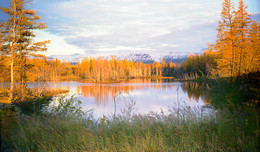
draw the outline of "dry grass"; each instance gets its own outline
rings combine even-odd
[[[76,105],[77,101],[71,101],[74,99],[63,101],[62,105],[55,108],[42,115],[34,116],[25,116],[18,114],[12,114],[6,115],[2,109],[1,120],[1,150],[4,151],[150,151],[241,151],[259,151],[258,141],[257,143],[258,136],[255,132],[259,131],[259,127],[251,129],[248,123],[249,115],[236,110],[224,110],[218,111],[214,117],[199,117],[188,109],[183,109],[179,111],[179,116],[172,112],[169,116],[164,114],[134,115],[130,113],[124,113],[120,115],[108,117],[104,117],[97,120],[93,119],[89,113],[85,113],[78,109]],[[68,115],[68,112],[74,114],[80,114],[82,117],[78,115]],[[257,126],[258,122],[254,120],[253,125]],[[255,117],[255,112],[250,114]]]

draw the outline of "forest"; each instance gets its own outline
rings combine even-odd
[[[237,7],[234,7],[234,3],[230,0],[224,0],[222,4],[221,18],[218,22],[216,40],[214,44],[208,44],[208,48],[201,54],[191,54],[180,64],[162,61],[148,64],[137,61],[119,60],[113,57],[109,59],[86,57],[76,63],[64,62],[58,59],[50,60],[41,53],[47,51],[50,41],[35,42],[35,30],[43,30],[47,28],[46,23],[41,23],[41,17],[33,10],[26,8],[31,2],[26,0],[11,0],[9,8],[0,7],[1,11],[9,16],[8,20],[0,23],[0,60],[1,144],[1,151],[128,151],[259,151],[258,143],[260,139],[259,132],[259,111],[260,90],[259,86],[260,74],[260,24],[251,17],[244,0],[239,0]],[[60,98],[60,105],[46,113],[42,112],[43,107],[51,102],[53,97],[67,92],[67,90],[48,90],[43,87],[35,88],[28,88],[29,83],[37,84],[50,82],[71,81],[94,83],[114,83],[136,78],[171,79],[185,82],[182,87],[190,96],[194,95],[199,101],[199,95],[203,96],[203,92],[195,93],[198,81],[204,90],[210,87],[210,92],[205,95],[204,103],[220,109],[215,118],[198,118],[188,112],[189,108],[182,110],[183,119],[172,113],[168,116],[164,115],[125,115],[109,118],[105,116],[97,120],[93,119],[73,103],[81,102],[73,98],[68,99]],[[84,96],[92,96],[96,94],[91,87],[81,86]],[[100,87],[103,92],[109,92],[106,87]],[[129,87],[121,87],[121,90],[129,90]],[[112,95],[120,94],[117,92]]]

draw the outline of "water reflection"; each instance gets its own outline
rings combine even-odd
[[[120,83],[100,84],[96,84],[73,82],[65,82],[54,85],[57,86],[63,86],[73,92],[79,93],[78,98],[83,102],[82,107],[87,110],[90,109],[95,109],[94,114],[98,117],[103,115],[112,114],[114,111],[114,97],[119,94],[116,99],[116,107],[118,112],[126,106],[127,102],[131,101],[135,101],[135,113],[145,114],[154,111],[152,112],[168,111],[169,106],[175,106],[177,102],[179,106],[181,102],[182,106],[198,107],[204,106],[210,103],[211,99],[208,89],[207,84],[201,84],[193,82],[173,82],[172,80],[158,79],[136,79],[132,80],[126,81]]]
[[[188,94],[189,102],[190,102],[194,101],[199,102],[200,99],[205,105],[208,105],[212,99],[211,98],[210,91],[209,93],[209,88],[208,84],[204,83],[190,82],[183,82],[181,86],[183,91]]]
[[[111,101],[111,98],[115,97],[116,95],[122,93],[122,92],[129,93],[131,96],[134,92],[138,91],[142,92],[146,90],[153,89],[160,91],[166,91],[167,89],[171,89],[177,86],[173,83],[166,83],[161,80],[152,81],[152,79],[144,80],[146,79],[143,80],[132,80],[128,82],[112,84],[96,84],[85,86],[78,86],[78,91],[82,94],[84,98],[93,98],[97,106],[104,105],[105,105]]]
[[[170,82],[172,83],[166,82],[162,82],[162,80],[155,81],[151,81],[151,79],[147,80],[133,80],[127,83],[105,84],[96,84],[85,86],[78,86],[78,90],[82,95],[85,98],[93,98],[97,106],[104,105],[104,106],[114,97],[118,94],[123,93],[121,92],[129,93],[133,93],[136,91],[145,92],[145,90],[157,90],[154,95],[155,95],[161,92],[172,91],[173,94],[168,94],[171,95],[176,94],[176,88],[181,86],[180,96],[182,97],[181,100],[182,100],[186,99],[185,95],[187,95],[189,103],[194,102],[198,103],[201,101],[206,105],[210,103],[211,99],[211,97],[209,91],[209,86],[206,84],[201,84],[194,82],[185,82],[181,83],[177,82]],[[161,94],[162,96],[163,98],[163,94]]]
[[[211,103],[211,96],[209,90],[209,86],[203,82],[202,84],[194,82],[177,82],[170,79],[134,79],[132,80],[124,81],[120,83],[94,84],[92,83],[70,82],[59,82],[55,83],[51,82],[46,85],[45,82],[43,86],[50,88],[61,88],[70,90],[70,94],[76,94],[77,98],[82,101],[82,108],[87,110],[94,109],[94,114],[98,117],[103,115],[112,114],[115,108],[114,99],[115,96],[118,95],[116,98],[116,106],[117,112],[124,108],[129,101],[135,101],[135,112],[143,114],[153,111],[153,112],[168,111],[169,107],[176,107],[176,105],[181,106],[198,107],[205,106]],[[32,83],[27,85],[29,86],[36,87]]]

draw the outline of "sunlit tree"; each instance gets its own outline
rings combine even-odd
[[[6,49],[11,58],[11,77],[10,96],[11,100],[13,99],[14,77],[14,64],[18,65],[19,67],[20,82],[22,90],[23,91],[26,86],[26,71],[31,67],[27,63],[27,56],[39,56],[36,52],[40,51],[44,51],[47,49],[46,44],[50,41],[36,42],[32,41],[35,36],[33,31],[42,29],[46,28],[46,24],[37,21],[41,18],[35,14],[35,10],[27,9],[26,6],[31,1],[25,0],[11,0],[9,8],[1,8],[1,11],[9,15],[9,20],[4,23],[2,28],[1,28],[4,39],[3,45],[2,47]]]
[[[236,66],[237,66],[235,62],[236,59],[235,44],[237,40],[236,34],[237,34],[236,26],[235,21],[235,15],[234,4],[230,1],[232,0],[224,0],[223,5],[222,3],[221,21],[219,21],[217,40],[215,47],[218,52],[219,56],[218,64],[219,74],[219,75],[224,76],[228,76],[233,77],[236,72]]]
[[[238,72],[239,77],[241,73],[245,73],[245,68],[244,63],[249,61],[244,60],[249,52],[249,42],[248,35],[250,30],[251,16],[247,11],[248,6],[246,4],[245,6],[244,0],[239,0],[238,9],[239,10],[235,11],[235,20],[236,28],[238,32],[237,35],[237,39],[236,44],[238,48],[238,53],[236,54],[239,54],[238,65],[239,66],[238,71]]]

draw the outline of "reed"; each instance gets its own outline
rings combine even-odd
[[[178,115],[173,111],[177,109],[173,106],[170,114],[158,113],[152,113],[145,115],[138,115],[126,113],[122,113],[115,116],[106,116],[96,120],[91,116],[91,112],[85,113],[80,109],[77,108],[77,101],[72,98],[62,102],[62,106],[57,106],[53,109],[41,115],[33,116],[26,116],[19,114],[6,114],[2,108],[1,113],[1,151],[259,151],[257,139],[258,137],[256,132],[259,128],[254,128],[250,130],[247,116],[238,110],[227,110],[223,109],[216,112],[215,116],[208,116],[200,117],[196,114],[190,108],[178,109]],[[68,116],[68,111],[74,114]],[[82,116],[76,115],[77,113]],[[258,122],[253,123],[258,124]]]

